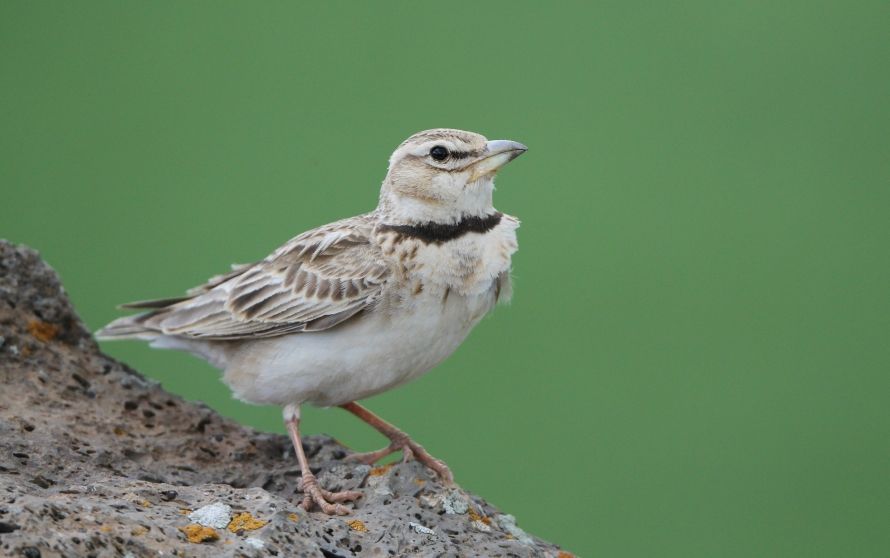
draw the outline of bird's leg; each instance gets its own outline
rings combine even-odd
[[[294,447],[301,471],[300,489],[305,493],[300,505],[308,512],[314,502],[327,514],[344,515],[350,513],[349,508],[345,507],[340,502],[355,500],[362,496],[360,492],[354,491],[331,492],[321,488],[315,476],[311,470],[303,448],[299,431],[300,415],[299,405],[286,405],[284,409],[284,421]]]
[[[355,402],[351,402],[339,406],[370,425],[390,440],[390,444],[386,447],[373,452],[354,454],[347,456],[347,459],[356,460],[370,464],[390,454],[400,450],[403,452],[403,460],[407,461],[413,458],[436,472],[443,481],[449,485],[454,483],[453,476],[448,466],[442,461],[429,454],[422,446],[411,439],[408,435],[362,406]]]

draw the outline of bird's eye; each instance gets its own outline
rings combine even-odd
[[[439,161],[444,161],[449,155],[448,149],[441,145],[433,146],[430,151],[430,155],[434,160]]]

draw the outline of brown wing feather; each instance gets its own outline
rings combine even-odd
[[[345,220],[310,231],[293,239],[263,261],[236,268],[228,274],[211,279],[208,283],[188,292],[192,296],[183,300],[171,299],[172,304],[135,318],[141,326],[163,334],[215,340],[267,337],[302,331],[317,331],[336,326],[375,303],[384,284],[389,276],[389,270],[376,246],[370,242],[372,226],[365,216]]]

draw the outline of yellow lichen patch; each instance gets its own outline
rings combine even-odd
[[[471,508],[468,513],[469,519],[473,522],[478,521],[486,525],[491,525],[491,519],[485,516],[481,515]]]
[[[100,526],[99,531],[103,533],[109,533],[113,531],[113,527],[112,526],[107,524],[104,524]]]
[[[126,435],[126,431],[122,428],[118,426],[114,427],[113,432],[116,436],[121,436]]]
[[[415,478],[413,482],[419,486],[421,486],[425,485],[426,481],[425,479],[419,478]]]
[[[300,518],[296,513],[290,513],[289,515],[288,513],[287,519],[293,522],[298,522]]]
[[[248,512],[245,512],[235,515],[226,528],[232,533],[236,533],[241,530],[256,530],[266,525],[268,521],[256,519]]]
[[[354,520],[347,521],[347,525],[353,530],[359,532],[369,532],[364,522],[358,519],[352,519]]]
[[[35,319],[30,321],[27,325],[27,329],[32,336],[40,341],[45,343],[55,338],[59,331],[58,326]]]
[[[183,508],[179,510],[179,514],[184,515],[188,515],[192,513],[192,511],[191,509]]]
[[[143,507],[148,508],[152,507],[152,503],[145,499],[141,499],[136,501],[137,504]]]
[[[394,467],[395,463],[391,463],[389,464],[372,468],[369,473],[369,476],[381,476],[385,474],[393,467]]]
[[[178,529],[186,535],[189,542],[194,543],[212,542],[218,540],[219,536],[215,529],[197,524],[190,524]]]
[[[130,534],[133,536],[139,536],[143,535],[149,531],[147,527],[139,525],[130,530]]]

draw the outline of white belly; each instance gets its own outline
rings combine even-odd
[[[228,351],[225,360],[225,380],[239,399],[254,403],[280,405],[307,402],[322,406],[331,406],[371,396],[409,381],[423,374],[452,354],[476,324],[494,305],[496,293],[492,290],[479,294],[463,296],[452,293],[443,304],[443,292],[422,293],[410,307],[402,307],[391,317],[372,311],[333,329],[319,332],[302,333],[246,343]]]

